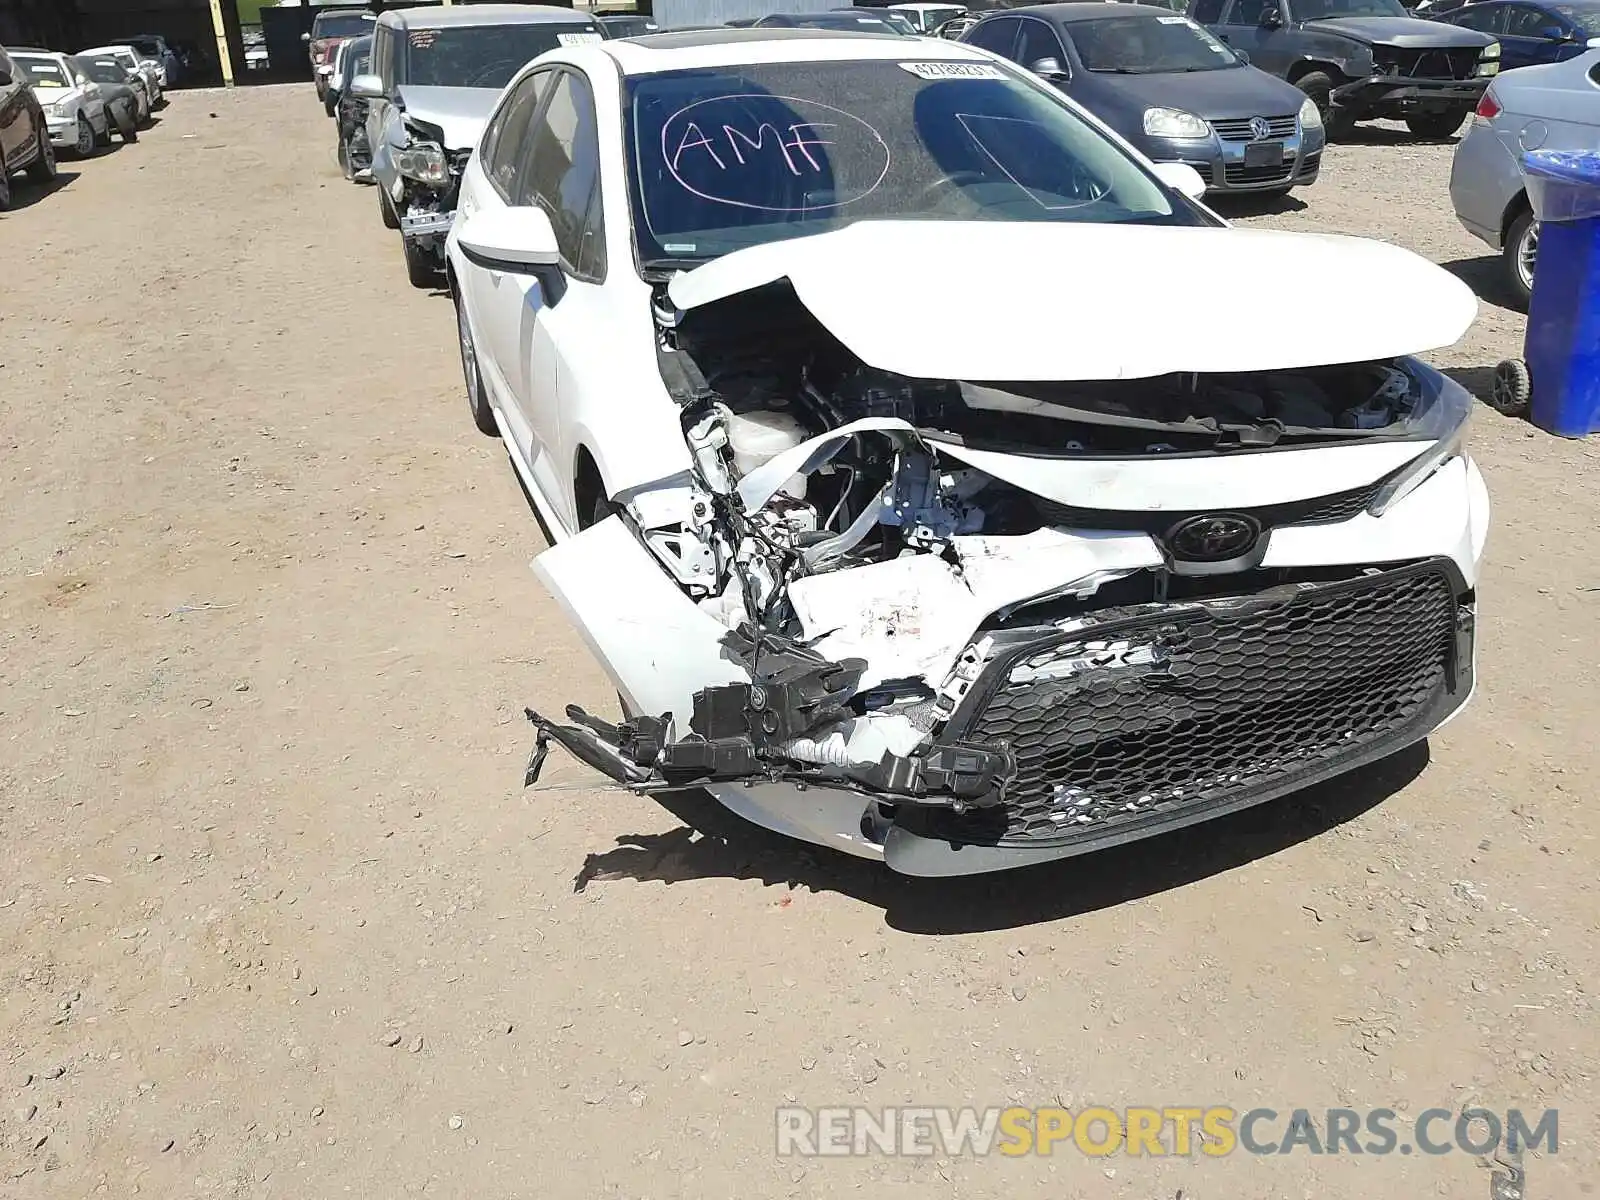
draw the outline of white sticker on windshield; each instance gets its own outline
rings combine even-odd
[[[600,42],[603,37],[597,32],[585,31],[583,32],[563,33],[557,34],[559,44],[563,46],[570,46]]]
[[[1006,79],[1005,73],[996,66],[984,63],[960,62],[903,62],[898,64],[903,69],[924,80],[937,80],[957,78],[978,79]]]

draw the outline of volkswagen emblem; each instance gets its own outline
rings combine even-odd
[[[1266,118],[1259,116],[1250,118],[1249,125],[1252,140],[1259,141],[1267,139],[1271,131],[1270,124]]]
[[[1221,562],[1238,558],[1251,550],[1260,535],[1260,527],[1254,520],[1241,516],[1222,514],[1194,516],[1179,523],[1169,531],[1166,539],[1174,558],[1196,562]]]

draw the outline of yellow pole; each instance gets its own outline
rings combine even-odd
[[[225,86],[231,89],[235,84],[230,48],[220,0],[210,0],[210,9],[214,33]]]

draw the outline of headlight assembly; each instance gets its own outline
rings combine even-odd
[[[450,176],[447,158],[442,148],[438,144],[427,142],[418,142],[397,152],[395,158],[396,169],[401,175],[432,187],[443,187],[448,181]]]
[[[1492,77],[1497,75],[1500,67],[1501,47],[1498,42],[1494,42],[1482,51],[1474,72],[1477,77]]]
[[[1449,462],[1463,453],[1475,400],[1471,393],[1442,374],[1415,362],[1407,362],[1401,369],[1415,378],[1422,389],[1422,401],[1410,423],[1417,434],[1434,438],[1433,444],[1389,479],[1375,495],[1366,510],[1373,516],[1380,516],[1413,491]]]
[[[1163,107],[1153,107],[1145,110],[1143,117],[1143,127],[1145,134],[1151,136],[1177,138],[1208,138],[1211,132],[1207,123],[1194,114],[1182,110]]]
[[[1299,114],[1300,125],[1303,130],[1314,130],[1323,128],[1323,121],[1320,111],[1315,102],[1308,97],[1302,104]]]

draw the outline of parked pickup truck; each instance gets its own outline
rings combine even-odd
[[[1318,105],[1330,137],[1346,131],[1357,121],[1382,118],[1401,119],[1417,137],[1444,138],[1457,131],[1499,69],[1500,46],[1492,36],[1479,31],[1410,17],[1398,0],[1191,0],[1189,15],[1248,56],[1253,65],[1298,85]]]

